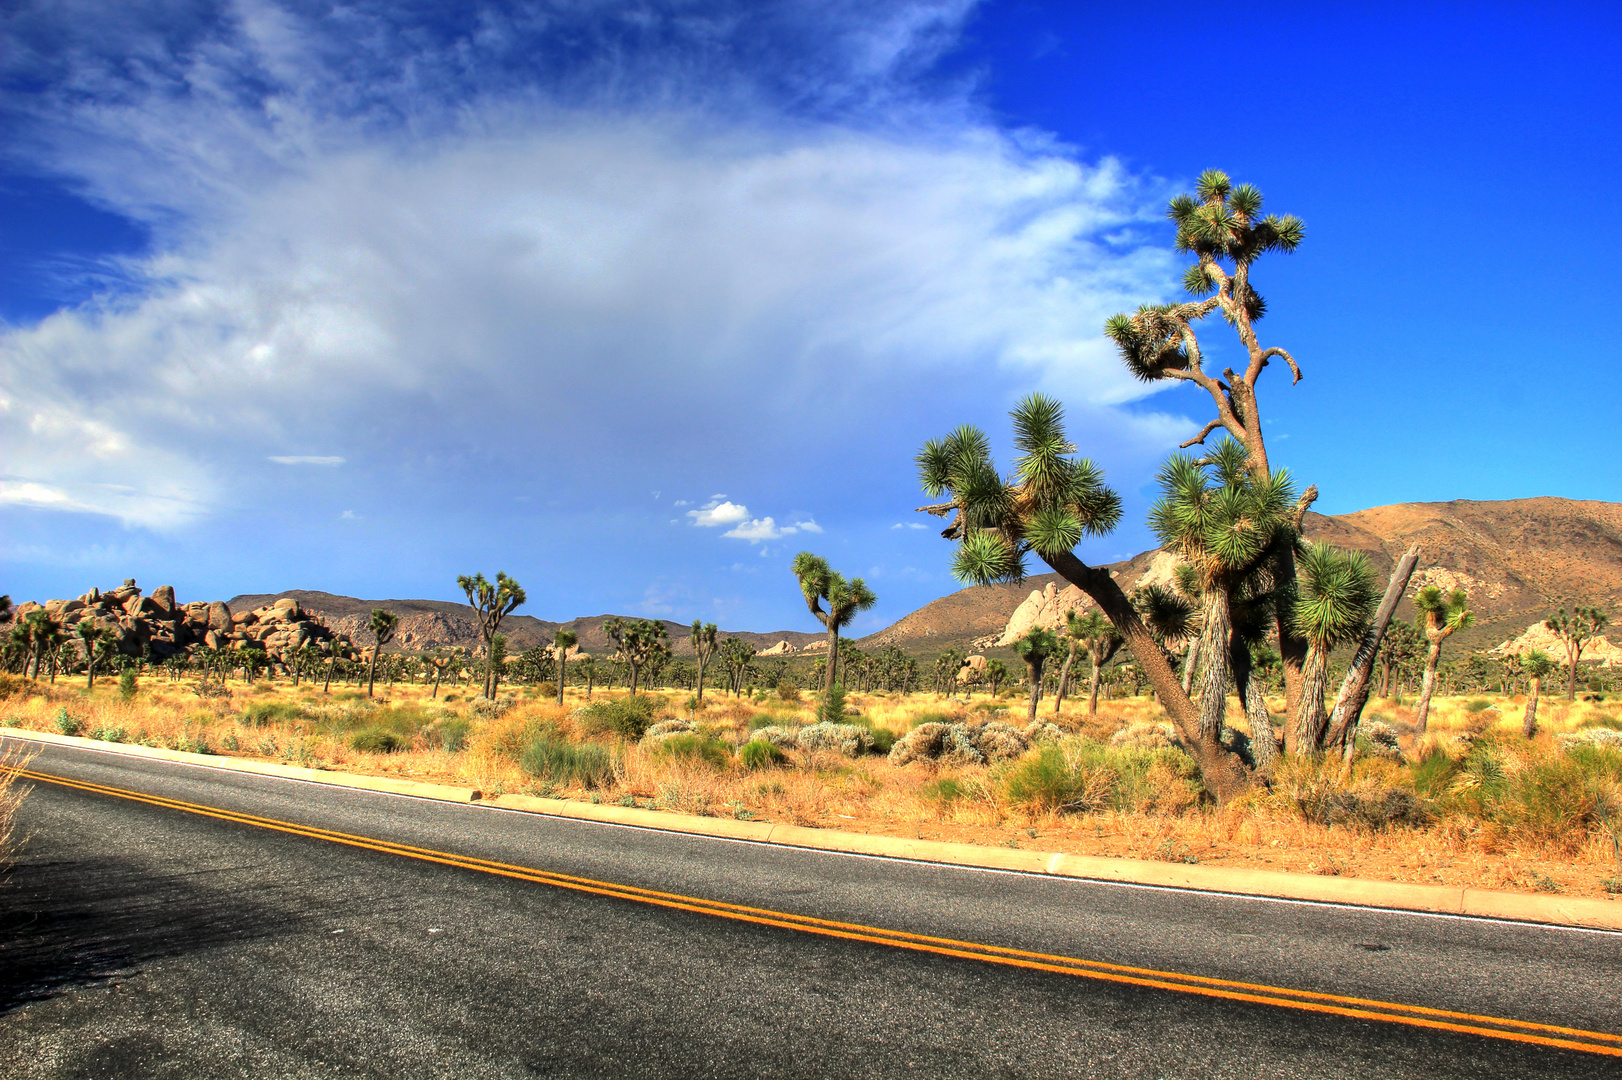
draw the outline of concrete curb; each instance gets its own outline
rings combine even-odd
[[[833,852],[1128,884],[1279,899],[1622,931],[1622,902],[1529,895],[1476,889],[1060,853],[880,836],[776,823],[728,820],[645,809],[503,794],[483,801],[489,807],[579,820]],[[351,788],[466,804],[481,802],[477,789],[329,771],[120,744],[19,729],[0,729],[0,738],[37,741]]]

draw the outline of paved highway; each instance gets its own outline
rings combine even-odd
[[[47,745],[32,764],[37,781],[21,815],[28,841],[0,894],[0,1074],[9,1077],[929,1076],[936,1077],[1618,1077],[1622,1026],[1622,935],[1151,889],[810,852],[426,801]]]

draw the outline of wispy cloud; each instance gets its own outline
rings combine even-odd
[[[822,529],[814,520],[808,520],[779,526],[770,515],[762,518],[745,521],[722,535],[727,537],[754,542],[773,541],[799,532],[822,533]]]
[[[269,456],[267,460],[284,465],[308,465],[334,467],[345,463],[345,458],[338,456]]]

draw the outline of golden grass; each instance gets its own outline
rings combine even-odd
[[[482,717],[466,701],[430,701],[425,687],[395,686],[371,702],[346,687],[324,696],[318,687],[230,683],[228,698],[199,698],[190,686],[148,676],[135,700],[121,701],[111,679],[89,694],[82,686],[25,687],[0,702],[0,723],[37,730],[56,730],[63,710],[77,734],[325,768],[470,785],[491,794],[526,793],[892,835],[1105,855],[1585,895],[1603,895],[1622,878],[1608,833],[1595,829],[1542,839],[1492,821],[1452,814],[1422,827],[1324,824],[1304,816],[1298,797],[1309,783],[1337,784],[1352,794],[1403,787],[1407,763],[1360,760],[1355,776],[1290,776],[1220,811],[1187,796],[1187,786],[1167,770],[1145,774],[1139,803],[1086,813],[1033,812],[1010,803],[1003,788],[1014,763],[947,769],[918,764],[897,768],[881,755],[850,759],[831,752],[790,751],[785,767],[712,766],[597,735],[614,752],[613,776],[599,787],[559,786],[526,774],[518,762],[524,747],[540,735],[573,742],[589,737],[576,715],[586,698],[571,688],[562,707],[519,690],[499,717]],[[1402,744],[1410,759],[1433,749],[1462,754],[1456,735],[1501,732],[1505,770],[1526,770],[1561,753],[1554,737],[1602,718],[1622,721],[1622,703],[1542,701],[1536,739],[1519,740],[1524,700],[1468,695],[1433,701],[1428,734]],[[870,724],[901,734],[926,719],[976,720],[993,716],[1023,726],[1027,709],[1023,698],[951,700],[935,694],[851,694],[846,706]],[[712,692],[692,719],[701,735],[737,747],[762,723],[794,728],[814,721],[815,700],[740,699]],[[1054,715],[1050,699],[1043,702],[1038,717],[1101,744],[1121,729],[1164,719],[1149,698],[1101,701],[1097,717],[1087,716],[1085,697]],[[354,733],[382,720],[412,728],[406,748],[388,754],[353,748]],[[1399,727],[1412,723],[1411,705],[1375,699],[1364,714]],[[437,741],[448,720],[468,727],[465,744],[450,750]],[[665,714],[686,717],[686,692],[666,694]],[[254,711],[269,706],[302,711],[252,722]],[[1496,708],[1471,712],[1470,702],[1485,699]],[[1229,711],[1234,727],[1246,726],[1236,704]],[[598,690],[596,701],[623,696]]]

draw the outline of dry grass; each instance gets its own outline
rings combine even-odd
[[[570,690],[564,707],[519,691],[498,716],[479,715],[468,701],[430,701],[424,688],[397,686],[371,703],[352,691],[232,683],[229,698],[199,698],[189,687],[148,677],[134,700],[121,701],[111,680],[86,695],[82,686],[24,687],[0,702],[0,723],[136,743],[475,786],[488,793],[531,793],[692,813],[992,845],[1533,891],[1602,896],[1622,887],[1613,827],[1622,824],[1622,755],[1580,758],[1561,749],[1557,735],[1594,724],[1622,725],[1622,703],[1542,702],[1536,739],[1520,739],[1523,700],[1470,696],[1433,702],[1429,732],[1415,743],[1410,706],[1376,699],[1366,712],[1402,732],[1403,760],[1361,758],[1349,773],[1335,764],[1286,763],[1275,784],[1219,811],[1199,797],[1180,751],[1154,749],[1161,712],[1148,698],[1102,701],[1097,717],[1087,717],[1085,700],[1039,713],[1068,733],[1042,765],[1041,752],[986,767],[893,766],[880,754],[851,759],[831,751],[788,750],[783,764],[748,769],[734,753],[760,727],[798,728],[814,721],[815,703],[713,696],[689,718],[685,693],[669,694],[659,714],[691,719],[697,729],[665,749],[618,739],[582,710],[584,696]],[[852,693],[846,704],[864,723],[900,735],[922,722],[1026,721],[1024,700]],[[610,763],[601,780],[572,782],[524,771],[525,750],[540,740],[601,746]],[[1426,775],[1447,773],[1443,788],[1420,790]],[[1246,727],[1236,704],[1229,712],[1234,728]],[[1134,736],[1127,743],[1109,744],[1123,730]],[[622,697],[597,691],[598,702]]]

